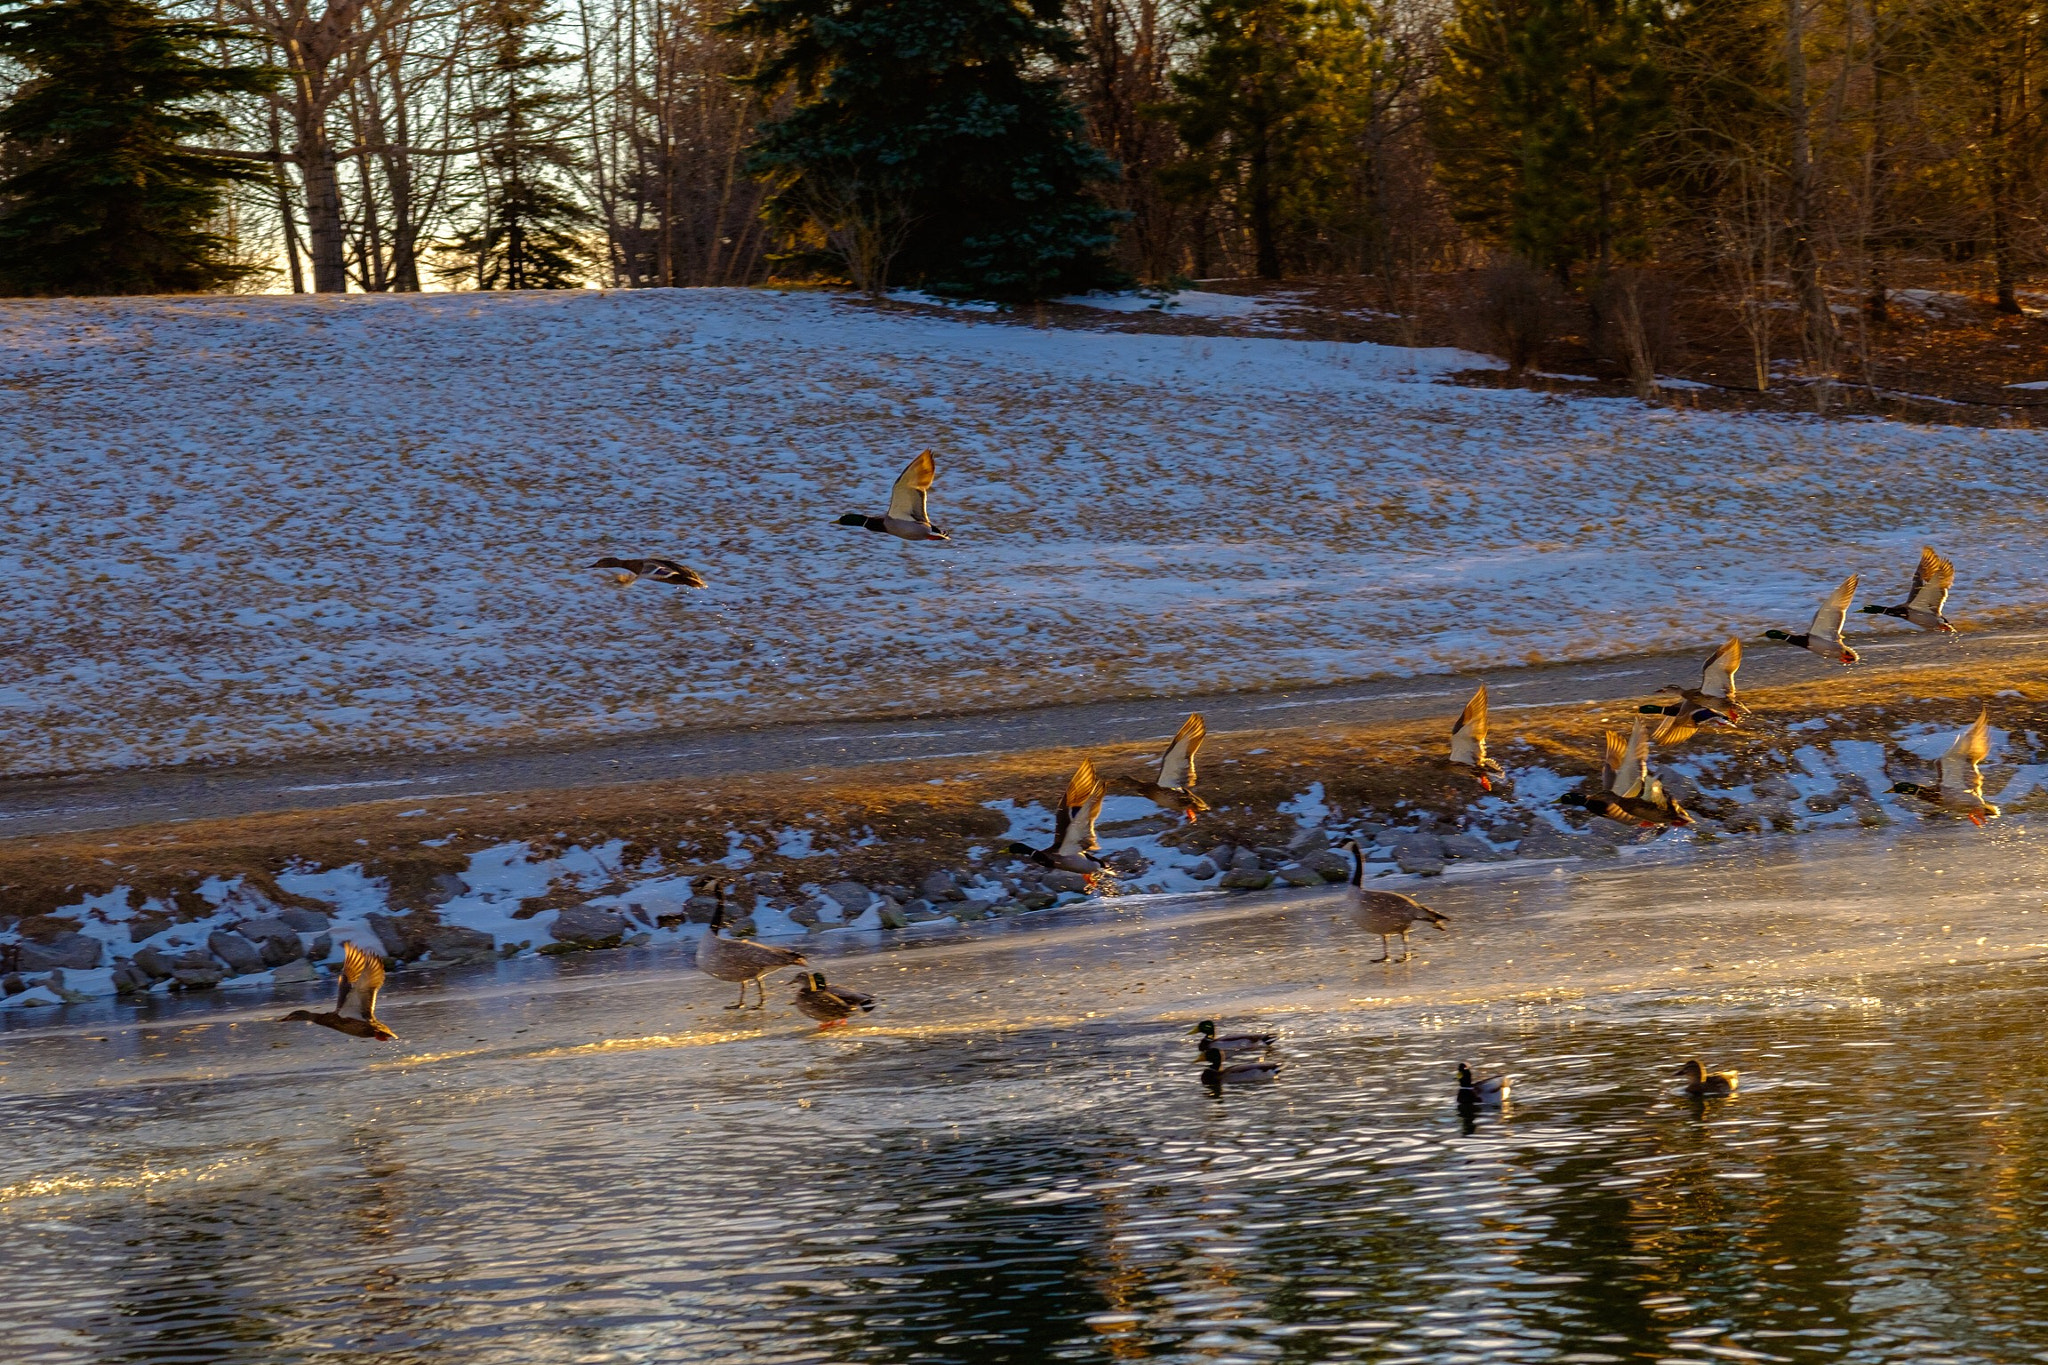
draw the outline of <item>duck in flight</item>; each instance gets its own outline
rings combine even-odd
[[[806,964],[805,955],[794,949],[761,944],[754,941],[722,937],[721,931],[728,919],[727,899],[729,880],[721,878],[711,884],[715,890],[717,902],[712,919],[698,943],[695,964],[699,970],[719,980],[739,983],[739,1000],[726,1009],[746,1008],[747,983],[753,983],[758,995],[756,1009],[765,1008],[765,988],[761,981],[766,975],[786,967]]]
[[[346,943],[335,1008],[329,1011],[293,1010],[280,1020],[309,1022],[356,1037],[392,1042],[397,1036],[375,1017],[376,998],[385,979],[385,964],[353,943]]]
[[[1353,870],[1345,892],[1354,920],[1364,931],[1382,936],[1383,954],[1372,962],[1391,962],[1390,940],[1395,934],[1402,938],[1404,948],[1404,962],[1413,956],[1408,937],[1409,926],[1424,919],[1446,933],[1449,919],[1401,893],[1366,889],[1363,884],[1364,851],[1357,839],[1349,839],[1338,847],[1353,854]]]
[[[1936,781],[1930,785],[1902,782],[1892,785],[1889,792],[1916,796],[1935,805],[1964,815],[1981,828],[1986,818],[2000,816],[2000,809],[1983,798],[1983,774],[1979,766],[1989,753],[1988,712],[1980,709],[1980,716],[1972,726],[1960,733],[1938,761]]]
[[[1472,770],[1481,789],[1485,791],[1492,791],[1491,777],[1503,776],[1505,771],[1501,764],[1487,756],[1486,749],[1488,727],[1487,692],[1483,683],[1467,704],[1452,727],[1448,763]]]
[[[707,587],[707,582],[698,572],[673,560],[661,558],[631,558],[604,557],[594,563],[593,568],[613,570],[616,583],[624,587],[642,578],[655,582],[699,589]]]
[[[907,541],[945,541],[951,538],[931,522],[928,511],[928,494],[935,478],[935,460],[931,450],[922,452],[909,463],[895,481],[886,513],[879,517],[855,513],[843,514],[835,524],[864,528],[871,531],[890,534]]]
[[[1634,823],[1646,828],[1664,825],[1683,827],[1695,823],[1689,813],[1662,789],[1661,782],[1650,772],[1648,763],[1650,746],[1645,722],[1639,715],[1626,742],[1615,731],[1606,732],[1603,744],[1603,763],[1598,791],[1570,791],[1559,797],[1558,804],[1579,808],[1621,823]]]
[[[799,989],[794,1001],[798,1010],[808,1017],[819,1021],[821,1029],[833,1027],[845,1021],[856,1012],[872,1012],[876,1004],[875,997],[841,987],[829,987],[822,973],[811,971],[798,978]]]
[[[1877,614],[1903,620],[1923,630],[1949,635],[1955,635],[1955,628],[1942,614],[1954,577],[1954,565],[1930,547],[1923,547],[1906,603],[1897,606],[1867,605],[1861,608],[1861,614]]]
[[[1852,574],[1823,601],[1806,632],[1797,634],[1775,629],[1765,632],[1765,637],[1807,650],[1821,657],[1849,665],[1856,664],[1861,656],[1843,640],[1843,627],[1859,583],[1859,576]]]
[[[1105,869],[1104,860],[1095,854],[1098,846],[1095,828],[1106,789],[1091,760],[1084,758],[1073,774],[1058,809],[1053,842],[1041,850],[1016,842],[1007,844],[1004,851],[1011,856],[1026,858],[1044,868],[1078,873],[1089,879],[1090,888]]]
[[[1664,716],[1653,735],[1655,744],[1676,744],[1691,738],[1703,725],[1712,724],[1733,728],[1749,710],[1737,701],[1735,675],[1741,664],[1741,640],[1730,638],[1704,665],[1700,686],[1696,690],[1679,684],[1669,685],[1658,694],[1660,702],[1639,707],[1640,714]]]
[[[1199,712],[1188,716],[1161,757],[1156,775],[1150,779],[1131,776],[1120,776],[1111,780],[1111,785],[1144,797],[1166,810],[1182,816],[1189,823],[1194,823],[1199,813],[1209,810],[1208,804],[1193,791],[1197,781],[1195,757],[1205,737],[1205,721]]]

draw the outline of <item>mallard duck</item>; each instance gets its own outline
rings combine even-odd
[[[1645,720],[1638,717],[1626,742],[1615,731],[1606,732],[1603,744],[1603,763],[1599,790],[1568,792],[1558,798],[1558,804],[1578,808],[1621,823],[1634,823],[1646,828],[1664,825],[1683,827],[1695,823],[1689,813],[1662,789],[1661,782],[1648,770],[1649,744]]]
[[[1805,633],[1794,634],[1774,629],[1765,632],[1765,637],[1813,652],[1821,657],[1848,665],[1856,664],[1861,657],[1843,641],[1843,627],[1859,583],[1859,575],[1852,575],[1824,600]]]
[[[1862,614],[1878,614],[1904,620],[1923,630],[1951,635],[1955,634],[1955,629],[1942,613],[1954,578],[1953,564],[1930,547],[1923,547],[1906,603],[1898,606],[1867,605],[1861,608]]]
[[[1187,1033],[1200,1035],[1199,1049],[1213,1048],[1228,1057],[1237,1054],[1262,1053],[1278,1043],[1279,1034],[1271,1033],[1245,1033],[1219,1036],[1214,1020],[1202,1020]]]
[[[1985,801],[1983,794],[1983,778],[1979,766],[1989,753],[1988,710],[1981,710],[1978,720],[1959,735],[1938,761],[1936,782],[1932,786],[1900,781],[1889,789],[1891,793],[1913,795],[1938,806],[1963,814],[1981,828],[1986,817],[1997,817],[2001,813],[1998,807]]]
[[[1413,956],[1408,937],[1409,927],[1418,920],[1426,920],[1446,933],[1449,919],[1405,895],[1387,891],[1369,890],[1364,887],[1364,851],[1357,839],[1348,839],[1339,847],[1352,853],[1354,866],[1346,894],[1355,920],[1363,930],[1382,936],[1383,954],[1375,963],[1391,961],[1390,936],[1399,935],[1404,945],[1404,962]]]
[[[764,945],[753,941],[724,938],[720,932],[728,918],[727,904],[728,880],[719,879],[711,883],[718,899],[712,919],[698,943],[695,964],[699,970],[719,980],[739,983],[739,1000],[726,1009],[745,1009],[746,986],[750,982],[754,984],[759,998],[754,1008],[765,1008],[765,990],[761,978],[785,967],[806,964],[806,957],[796,949]]]
[[[1701,726],[1711,723],[1733,728],[1749,710],[1737,701],[1735,675],[1741,664],[1741,641],[1732,637],[1713,654],[1704,666],[1698,690],[1678,684],[1669,685],[1657,695],[1673,700],[1639,707],[1640,714],[1665,716],[1653,735],[1654,743],[1673,744],[1688,740]]]
[[[1201,714],[1195,713],[1188,716],[1160,759],[1156,777],[1150,780],[1129,776],[1120,776],[1111,780],[1112,786],[1144,797],[1166,810],[1182,815],[1188,823],[1194,823],[1199,813],[1209,810],[1209,805],[1192,791],[1197,782],[1195,757],[1205,737],[1205,723]]]
[[[1734,1094],[1738,1086],[1739,1073],[1733,1070],[1724,1072],[1707,1072],[1698,1059],[1688,1059],[1670,1074],[1686,1078],[1685,1093],[1698,1097],[1724,1097]]]
[[[1487,688],[1482,684],[1455,721],[1451,731],[1449,764],[1472,770],[1481,789],[1492,791],[1491,777],[1503,776],[1505,771],[1501,764],[1487,756],[1486,747],[1488,729]]]
[[[625,559],[614,557],[606,557],[594,562],[593,568],[615,570],[614,579],[621,586],[628,585],[641,578],[656,582],[700,589],[707,587],[707,582],[698,572],[672,560],[660,558],[641,558]]]
[[[1515,1077],[1505,1074],[1475,1078],[1468,1064],[1461,1062],[1458,1067],[1458,1084],[1457,1101],[1461,1106],[1480,1107],[1497,1107],[1508,1098]]]
[[[838,525],[862,527],[871,531],[890,534],[907,541],[945,541],[950,537],[930,521],[928,513],[928,493],[935,479],[935,460],[931,450],[922,452],[908,464],[893,485],[887,512],[879,517],[848,512],[837,520]]]
[[[385,964],[353,943],[346,942],[335,1007],[332,1011],[319,1012],[302,1009],[291,1011],[279,1021],[308,1021],[356,1037],[392,1042],[397,1036],[375,1017],[376,998],[385,979]]]
[[[1277,1059],[1226,1059],[1225,1054],[1215,1046],[1204,1045],[1199,1053],[1206,1066],[1200,1078],[1207,1084],[1258,1082],[1272,1080],[1283,1068],[1286,1063]]]
[[[842,988],[828,987],[823,973],[811,971],[798,978],[800,986],[794,1002],[801,1013],[820,1022],[821,1028],[828,1028],[843,1022],[857,1011],[864,1013],[873,1011],[876,1003],[872,996]]]
[[[1106,789],[1091,760],[1084,758],[1071,778],[1056,816],[1056,827],[1051,845],[1039,850],[1018,842],[1007,843],[1004,851],[1011,856],[1022,857],[1048,869],[1079,873],[1089,879],[1090,884],[1105,871],[1104,861],[1095,852],[1098,846],[1095,827]]]

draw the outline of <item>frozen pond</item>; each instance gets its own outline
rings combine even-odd
[[[460,1362],[1637,1361],[2015,1362],[2048,1353],[2048,1141],[2038,1023],[2048,1009],[2048,901],[2023,822],[1983,830],[1859,833],[1662,861],[1496,871],[1424,884],[1423,897],[1455,920],[1406,966],[1370,965],[1379,948],[1333,920],[1335,894],[1148,903],[881,952],[851,944],[825,968],[885,1000],[867,1025],[818,1036],[773,986],[766,1016],[727,1014],[728,992],[671,955],[621,953],[502,966],[495,975],[395,980],[383,1012],[404,1041],[381,1049],[323,1031],[268,1023],[285,1006],[85,1010],[0,1034],[0,1214],[6,1218],[0,1332],[9,1362]],[[1207,1092],[1179,1031],[1201,1014],[1284,1029],[1287,1070],[1272,1086]],[[1463,1121],[1450,1099],[1458,1060],[1521,1077],[1508,1112]],[[1691,1054],[1744,1072],[1739,1097],[1701,1104],[1673,1094],[1664,1072]]]

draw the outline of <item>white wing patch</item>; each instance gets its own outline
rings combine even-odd
[[[1183,790],[1192,788],[1196,782],[1195,756],[1205,738],[1205,722],[1201,713],[1193,713],[1186,719],[1162,757],[1156,782],[1159,787]]]
[[[935,460],[931,450],[923,451],[907,465],[893,485],[887,513],[890,518],[929,524],[927,494],[935,479]]]
[[[1808,634],[1814,638],[1830,641],[1839,646],[1842,642],[1847,611],[1852,603],[1859,584],[1859,576],[1852,574],[1824,601],[1812,620]]]

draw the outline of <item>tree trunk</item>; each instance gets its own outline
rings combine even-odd
[[[1812,153],[1807,68],[1804,46],[1804,0],[1785,0],[1785,51],[1790,142],[1790,168],[1787,211],[1789,232],[1788,263],[1801,312],[1809,361],[1822,373],[1831,368],[1836,349],[1837,337],[1825,292],[1820,282],[1815,234],[1816,174]]]
[[[1260,279],[1277,280],[1282,277],[1274,223],[1275,189],[1272,180],[1269,140],[1262,127],[1251,149],[1247,181],[1249,227],[1253,238],[1256,274]]]
[[[323,125],[316,123],[310,127],[301,122],[297,160],[305,190],[307,227],[310,245],[314,293],[346,293],[345,239],[338,171],[333,145]]]

